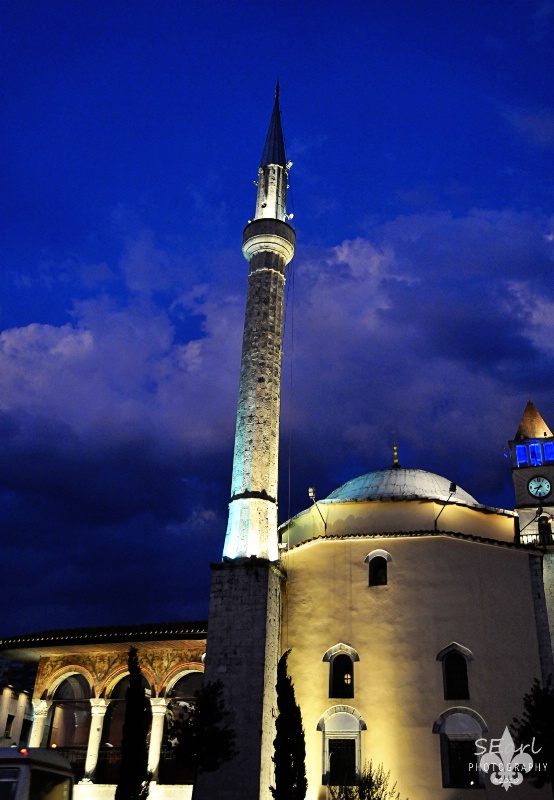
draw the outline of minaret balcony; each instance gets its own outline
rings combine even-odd
[[[296,234],[292,227],[287,223],[280,220],[263,218],[251,221],[243,231],[243,254],[248,262],[255,255],[262,252],[269,252],[278,254],[284,259],[285,265],[291,261],[294,254],[294,250]]]

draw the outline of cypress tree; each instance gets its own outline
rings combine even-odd
[[[174,722],[173,733],[176,740],[176,760],[187,764],[195,774],[192,798],[196,796],[198,774],[216,771],[222,764],[234,758],[237,753],[235,746],[236,733],[227,722],[228,715],[223,696],[223,683],[218,680],[214,682],[208,681],[195,694],[195,700],[190,709],[186,719]]]
[[[510,726],[516,745],[526,747],[526,751],[533,757],[535,767],[524,777],[529,777],[531,784],[537,789],[551,783],[551,791],[554,799],[554,678],[550,675],[544,685],[536,678],[531,689],[523,698],[524,711],[520,719],[515,718]]]
[[[278,713],[275,724],[276,728],[276,736],[274,740],[275,787],[269,787],[274,800],[304,800],[307,789],[307,784],[305,766],[305,741],[301,713],[300,709],[296,702],[293,684],[287,670],[287,661],[290,649],[281,658],[278,664],[276,685]]]
[[[125,699],[125,714],[122,735],[120,770],[118,785],[116,789],[115,800],[146,800],[149,790],[148,756],[147,737],[151,721],[151,708],[143,684],[143,678],[138,659],[138,650],[134,647],[130,647],[128,655],[129,683]]]

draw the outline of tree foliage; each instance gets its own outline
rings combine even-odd
[[[401,800],[399,791],[396,788],[396,782],[390,787],[390,771],[385,773],[383,766],[381,764],[374,766],[371,760],[367,765],[367,761],[358,778],[358,784],[353,786],[329,786],[329,797],[333,800]]]
[[[287,670],[287,661],[290,650],[281,657],[278,664],[276,685],[278,713],[275,724],[276,728],[276,736],[274,740],[275,787],[269,787],[274,800],[304,800],[307,789],[307,784],[305,766],[305,741],[300,708],[296,703],[294,687]]]
[[[144,689],[142,672],[140,668],[137,648],[131,647],[128,653],[129,685],[125,699],[125,714],[122,735],[120,770],[118,785],[116,789],[115,800],[146,800],[149,791],[148,754],[147,738],[151,720],[151,706]]]
[[[229,715],[225,707],[222,681],[206,682],[195,694],[195,702],[191,705],[187,717],[175,720],[172,733],[175,740],[175,756],[177,761],[186,762],[190,765],[195,778],[200,773],[215,771],[224,763],[232,759],[236,755],[235,742],[235,732],[226,721]]]
[[[535,765],[540,764],[540,769],[535,768],[528,775],[533,786],[540,788],[547,784],[552,783],[552,792],[554,798],[554,682],[551,675],[543,686],[539,680],[535,679],[530,692],[525,695],[523,701],[524,710],[520,719],[515,717],[510,727],[516,746],[526,748],[533,758]]]

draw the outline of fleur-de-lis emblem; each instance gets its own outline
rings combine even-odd
[[[481,756],[479,766],[486,774],[491,767],[493,771],[489,779],[495,785],[501,785],[507,791],[512,786],[517,786],[523,782],[523,774],[521,770],[528,772],[533,768],[534,763],[531,754],[521,752],[515,753],[515,744],[507,726],[499,742],[498,752],[487,752]]]

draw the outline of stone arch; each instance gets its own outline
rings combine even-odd
[[[340,642],[328,649],[323,656],[322,660],[325,662],[329,662],[335,656],[342,653],[347,655],[354,661],[359,661],[360,659],[358,652],[352,647],[344,643]]]
[[[474,656],[471,650],[456,642],[453,642],[447,646],[440,651],[439,652],[436,657],[436,661],[443,661],[447,655],[453,652],[458,652],[462,655],[469,661],[474,660]]]
[[[457,706],[445,710],[434,722],[432,730],[433,733],[440,733],[444,727],[449,717],[455,714],[465,715],[476,721],[483,733],[488,732],[488,727],[482,716],[469,707]]]
[[[80,665],[65,665],[54,672],[50,677],[41,695],[41,699],[52,700],[57,690],[64,681],[74,675],[78,675],[84,678],[90,690],[90,699],[96,695],[94,689],[95,683],[93,675],[85,668]]]
[[[373,559],[377,557],[382,557],[388,562],[392,562],[392,557],[389,552],[382,549],[376,549],[367,554],[364,560],[364,563],[369,563]]]
[[[130,674],[126,665],[120,665],[105,677],[100,688],[100,696],[109,699],[113,692],[116,685],[124,678]]]
[[[99,688],[98,696],[109,699],[118,683],[123,679],[129,675],[126,658],[125,661],[119,664],[110,672],[104,678]],[[140,664],[142,675],[146,681],[152,697],[157,696],[157,683],[155,675],[147,665]]]
[[[188,674],[198,672],[204,674],[204,665],[198,662],[191,662],[193,663],[182,664],[176,667],[169,673],[164,678],[160,686],[160,697],[168,697],[177,682]]]
[[[358,730],[367,730],[367,725],[359,712],[353,707],[346,705],[336,705],[327,709],[318,721],[316,729],[322,732],[325,728],[325,724],[330,717],[336,714],[349,714],[357,720],[358,726]]]

